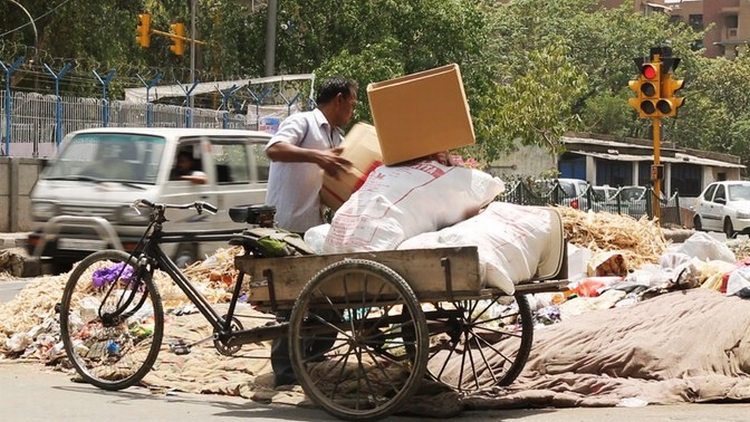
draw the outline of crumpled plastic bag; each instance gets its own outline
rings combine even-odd
[[[733,262],[737,259],[731,249],[724,243],[717,240],[704,232],[697,232],[683,242],[682,246],[675,252],[680,252],[703,261],[707,261],[718,260],[728,262]]]
[[[731,272],[728,277],[726,287],[726,295],[729,296],[737,294],[744,289],[750,289],[750,267],[741,267],[743,268],[738,268]]]

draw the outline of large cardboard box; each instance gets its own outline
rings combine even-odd
[[[350,173],[340,175],[339,180],[324,173],[323,186],[320,193],[321,201],[333,210],[337,210],[350,196],[355,191],[362,185],[371,171],[382,164],[381,150],[375,128],[371,125],[363,123],[357,123],[347,134],[342,144],[343,150],[341,156],[354,163]]]
[[[473,126],[458,64],[453,64],[382,82],[368,84],[367,93],[385,165],[392,165],[442,151],[473,144],[475,139]]]

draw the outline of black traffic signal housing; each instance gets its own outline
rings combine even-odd
[[[151,30],[150,26],[151,22],[151,15],[147,13],[143,13],[138,15],[139,20],[139,24],[136,28],[136,32],[137,34],[135,38],[137,43],[143,48],[149,48],[151,39]]]

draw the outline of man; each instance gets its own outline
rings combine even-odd
[[[266,154],[271,161],[267,195],[267,203],[276,207],[276,223],[279,228],[303,235],[305,231],[324,222],[319,194],[323,181],[323,171],[334,177],[350,169],[352,163],[340,156],[343,138],[340,127],[346,125],[352,118],[357,102],[357,85],[354,81],[337,76],[323,82],[319,88],[316,100],[317,108],[312,111],[294,114],[285,119],[266,147]],[[296,379],[289,357],[289,339],[283,338],[273,340],[271,357],[276,386],[295,383]],[[311,349],[324,349],[332,344],[321,344],[310,345]],[[276,315],[281,319],[288,319],[288,313],[280,313]]]
[[[205,184],[207,181],[207,175],[201,171],[195,170],[195,161],[191,151],[187,150],[180,150],[177,156],[175,165],[170,174],[170,180],[186,180],[196,184]]]
[[[267,156],[271,161],[268,185],[267,203],[276,207],[276,221],[279,228],[302,234],[310,228],[323,223],[319,195],[323,178],[321,169],[335,178],[339,172],[348,171],[351,165],[349,161],[340,156],[341,150],[339,146],[343,140],[340,129],[350,121],[357,103],[357,84],[353,81],[338,76],[322,82],[316,98],[317,108],[312,111],[294,114],[285,119],[266,147]]]

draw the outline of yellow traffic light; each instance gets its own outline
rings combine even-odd
[[[684,98],[680,97],[676,97],[676,92],[684,86],[684,80],[680,79],[674,79],[672,74],[670,72],[661,79],[661,98],[657,104],[659,111],[663,116],[672,117],[676,116],[678,108],[682,106],[684,102]]]
[[[151,17],[149,13],[138,14],[140,24],[136,28],[137,36],[135,37],[138,44],[143,48],[149,48],[150,46],[151,28],[150,30]]]
[[[170,37],[173,43],[170,47],[170,50],[175,54],[181,57],[184,53],[185,28],[183,23],[176,23],[170,25],[171,32],[175,35]]]
[[[641,109],[641,79],[633,79],[635,80],[630,80],[628,84],[630,88],[636,93],[636,97],[628,100],[630,106],[634,108],[638,113],[640,117],[646,117]]]
[[[661,80],[661,63],[645,63],[641,65],[641,74],[639,82],[639,108],[641,112],[641,117],[656,117],[659,115],[657,105],[660,98]]]

